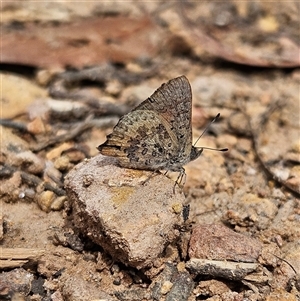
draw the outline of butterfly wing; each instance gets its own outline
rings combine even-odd
[[[169,81],[156,90],[152,95],[133,110],[152,110],[156,112],[166,121],[170,129],[176,136],[179,147],[178,152],[180,153],[184,153],[189,156],[191,151],[192,143],[191,112],[192,112],[192,96],[191,87],[188,80],[185,76],[180,76]]]
[[[130,168],[156,170],[159,169],[172,169],[172,165],[181,166],[189,160],[192,145],[191,116],[191,90],[187,77],[181,76],[170,81],[159,88],[147,99],[132,111],[122,117],[114,128],[113,132],[107,137],[107,141],[97,148],[104,155],[117,157],[121,166]]]

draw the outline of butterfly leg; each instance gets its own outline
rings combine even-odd
[[[183,168],[181,168],[178,176],[175,182],[173,189],[173,193],[175,194],[175,188],[177,184],[178,186],[179,188],[181,183],[182,184],[182,188],[185,184],[186,180],[186,176],[185,169]]]
[[[160,174],[159,170],[153,170],[151,175],[144,181],[143,181],[142,185],[144,185],[151,179],[156,176]]]

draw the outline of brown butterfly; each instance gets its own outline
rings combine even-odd
[[[188,80],[184,75],[171,80],[160,87],[148,98],[130,112],[122,117],[114,128],[112,133],[108,135],[105,143],[97,147],[102,155],[117,157],[120,167],[155,171],[161,170],[181,172],[175,184],[185,175],[184,165],[200,156],[204,148],[202,147],[196,147],[192,145],[192,131],[191,122],[192,98],[191,87]],[[219,151],[224,151],[228,149],[222,149]],[[218,115],[212,122],[220,116]]]

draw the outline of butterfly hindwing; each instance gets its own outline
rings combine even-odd
[[[157,115],[153,111],[143,110],[136,110],[124,116],[115,127],[112,133],[107,137],[107,141],[98,147],[99,151],[104,155],[117,157],[119,162],[122,167],[153,170],[164,169],[176,147],[176,136],[171,132],[167,130]]]
[[[107,137],[107,141],[97,148],[104,155],[117,157],[122,167],[150,170],[166,169],[177,170],[189,161],[192,147],[191,110],[192,102],[191,87],[185,75],[171,80],[159,88],[148,98],[130,112],[122,117],[114,128],[112,133]]]

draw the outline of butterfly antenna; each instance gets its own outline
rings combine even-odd
[[[204,149],[210,150],[219,151],[223,152],[228,151],[228,148],[217,149],[217,148],[202,147],[199,148]]]
[[[205,128],[202,133],[198,138],[194,144],[194,146],[195,146],[202,136],[206,133],[208,129],[211,125],[213,123],[220,117],[220,113],[218,113],[214,118],[214,119],[210,121],[210,122]]]
[[[210,122],[205,128],[202,133],[198,138],[194,144],[194,146],[195,146],[202,136],[206,133],[208,129],[211,125],[213,123],[220,117],[220,113],[218,113]],[[224,148],[220,149],[205,147],[201,147],[201,149],[205,149],[219,151],[223,152],[228,151],[228,148]]]

